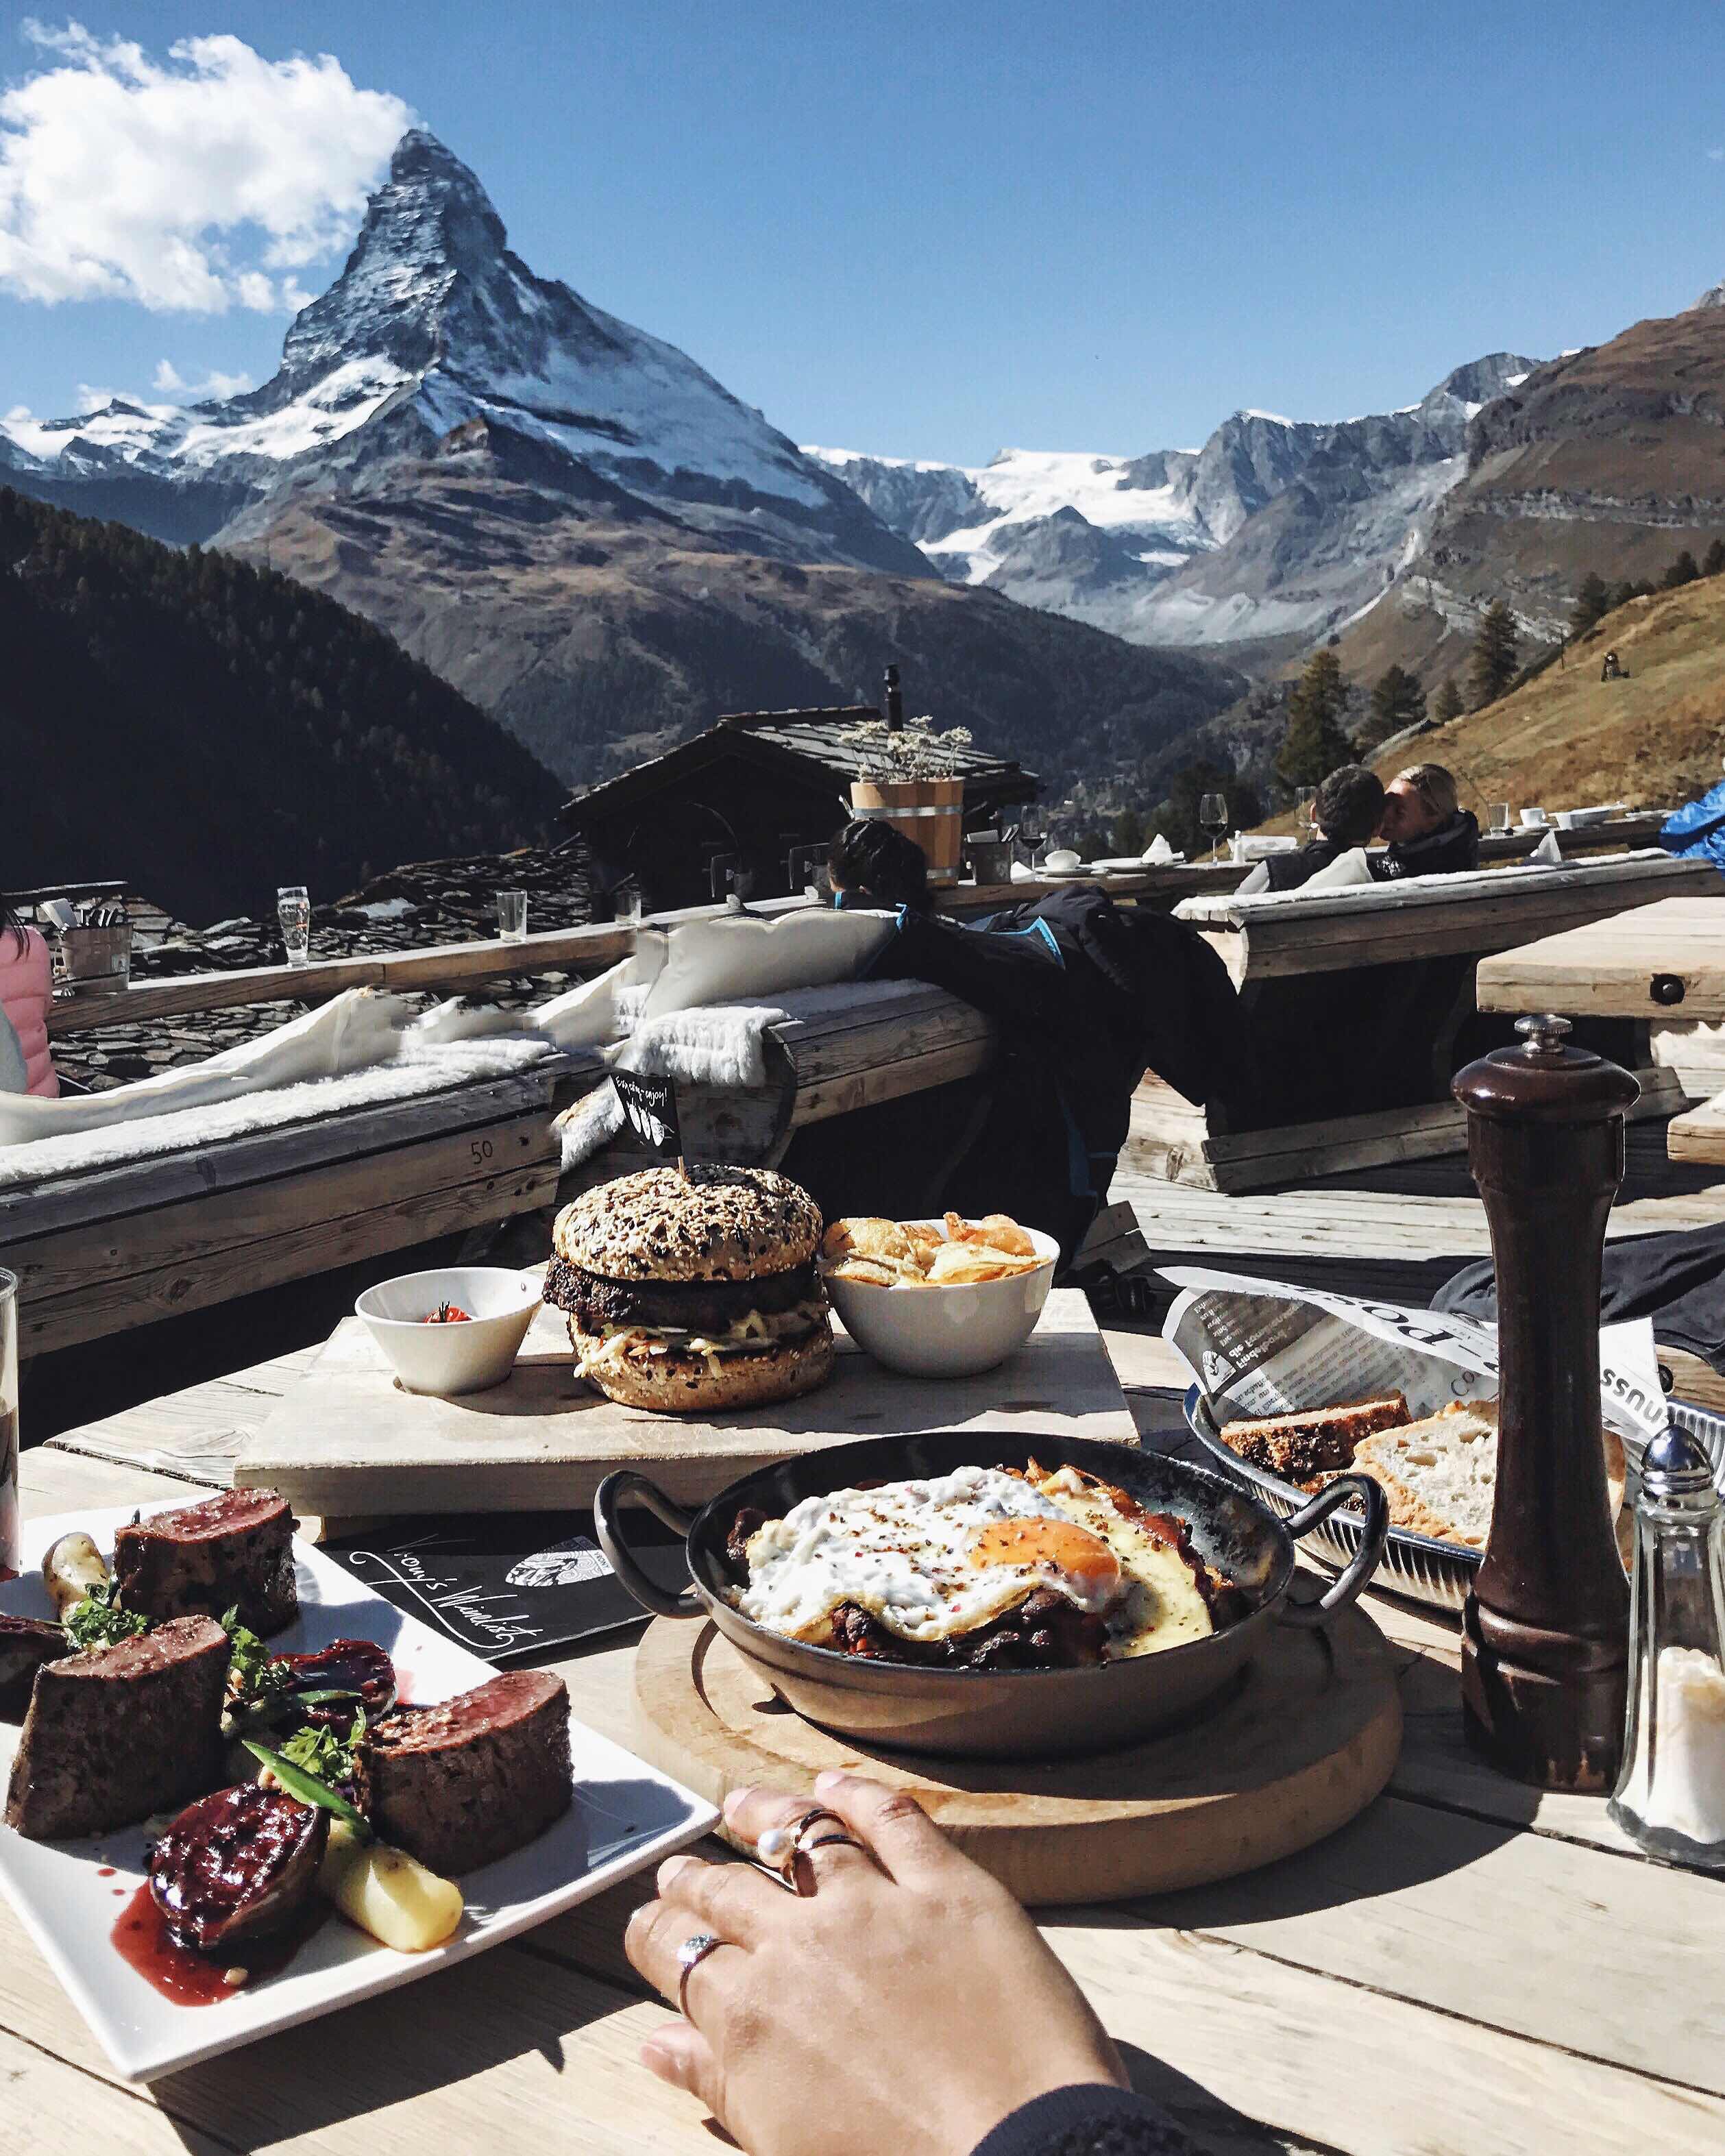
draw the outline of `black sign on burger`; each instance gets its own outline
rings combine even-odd
[[[616,1095],[628,1123],[648,1149],[661,1158],[675,1158],[682,1168],[682,1143],[675,1083],[669,1076],[652,1076],[618,1069],[611,1074]]]

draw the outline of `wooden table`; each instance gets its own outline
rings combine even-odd
[[[1725,1163],[1725,880],[1715,876],[1712,889],[1704,894],[1667,898],[1631,912],[1543,937],[1481,962],[1476,988],[1481,1009],[1528,1012],[1548,1009],[1571,1016],[1630,1019],[1645,1028],[1653,1062],[1674,1074],[1686,1095],[1703,1096],[1704,1105],[1676,1116],[1667,1128],[1671,1158],[1704,1163]]]
[[[1390,1789],[1357,1823],[1308,1855],[1230,1884],[1136,1905],[1062,1911],[1046,1932],[1122,2046],[1137,2082],[1219,2156],[1286,2156],[1320,2148],[1343,2156],[1616,2156],[1630,2147],[1687,2156],[1725,2147],[1725,1995],[1718,1984],[1725,1882],[1648,1865],[1609,1827],[1600,1801],[1541,1795],[1502,1779],[1469,1754],[1461,1738],[1454,1631],[1377,1598],[1373,1612],[1396,1645],[1407,1717],[1405,1748]],[[619,1944],[628,1909],[649,1891],[644,1879],[454,1971],[139,2092],[121,2087],[7,1908],[0,1915],[0,2152],[39,2149],[49,2120],[62,2139],[121,2152],[331,2151],[352,2156],[423,2156],[425,2149],[545,2146],[597,2156],[710,2156],[716,2143],[696,2104],[655,2082],[636,2062],[637,2045],[666,2015],[629,1971]],[[187,1484],[95,1455],[109,1441],[99,1425],[23,1456],[26,1514],[185,1495]],[[1117,1333],[1110,1340],[1146,1441],[1174,1445],[1183,1438],[1168,1353],[1154,1338]],[[628,1742],[630,1646],[600,1646],[560,1663],[580,1716]],[[157,1423],[243,1415],[291,1381],[292,1368],[275,1364],[221,1380],[222,1400],[158,1402]]]
[[[1195,1107],[1152,1075],[1138,1087],[1124,1160],[1135,1171],[1198,1187],[1235,1193],[1463,1148],[1466,1117],[1449,1093],[1461,1029],[1474,1014],[1476,960],[1550,933],[1678,897],[1725,890],[1712,865],[1640,854],[1533,870],[1520,866],[1359,887],[1186,900],[1176,911],[1219,952],[1235,981],[1259,1065],[1258,1080],[1227,1098]],[[1643,1080],[1642,1114],[1682,1106],[1678,1078],[1664,1071]]]

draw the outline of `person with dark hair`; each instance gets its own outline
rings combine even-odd
[[[24,1091],[45,1097],[57,1097],[60,1089],[50,1053],[47,1019],[53,999],[51,952],[41,932],[23,921],[8,903],[0,897],[0,1008],[15,1039],[23,1066],[23,1082],[8,1085],[0,1075],[0,1090]],[[8,1057],[13,1079],[17,1080],[18,1065]]]
[[[1363,847],[1376,832],[1384,808],[1386,791],[1376,774],[1365,766],[1349,763],[1332,771],[1317,788],[1312,839],[1296,850],[1272,855],[1258,865],[1238,887],[1238,895],[1296,890],[1349,850]]]
[[[885,819],[855,819],[832,842],[828,859],[836,906],[875,906],[891,910],[904,906],[916,913],[927,911],[930,904],[927,880],[927,856],[916,842]]]
[[[1471,870],[1479,866],[1479,825],[1472,813],[1461,808],[1455,780],[1447,770],[1434,763],[1421,763],[1400,772],[1386,788],[1378,833],[1388,843],[1383,853],[1369,859],[1370,871],[1375,880]]]

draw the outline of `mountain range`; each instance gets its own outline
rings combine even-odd
[[[21,490],[178,542],[206,542],[272,565],[367,615],[502,721],[565,781],[589,781],[663,747],[727,709],[874,701],[885,664],[900,665],[910,700],[1060,783],[1087,765],[1112,759],[1114,739],[1166,741],[1237,696],[1241,677],[1202,658],[1147,651],[992,593],[951,585],[823,461],[809,456],[681,352],[532,272],[516,254],[479,179],[434,136],[416,129],[403,137],[340,277],[293,321],[276,375],[246,394],[177,409],[122,400],[70,419],[0,421],[0,475]]]
[[[1004,450],[986,466],[973,470],[811,447],[893,530],[917,544],[942,574],[1085,621],[1138,644],[1226,647],[1246,657],[1296,649],[1334,629],[1374,601],[1421,548],[1438,506],[1466,475],[1468,426],[1489,403],[1526,381],[1538,362],[1500,352],[1456,369],[1417,403],[1397,412],[1328,424],[1300,423],[1255,409],[1234,413],[1198,450],[1168,449],[1129,458]]]
[[[433,135],[404,135],[340,275],[291,322],[277,372],[258,390],[182,408],[123,399],[64,420],[0,419],[0,483],[180,545],[200,542],[275,569],[362,613],[504,726],[562,782],[584,784],[663,749],[726,710],[875,701],[884,665],[899,665],[911,703],[1041,773],[1053,798],[1164,773],[1192,728],[1228,741],[1247,687],[1329,639],[1357,680],[1396,660],[1435,677],[1459,668],[1484,605],[1507,598],[1529,655],[1560,637],[1575,588],[1589,569],[1612,581],[1656,576],[1677,550],[1725,531],[1725,285],[1688,311],[1545,363],[1506,350],[1469,362],[1404,409],[1327,424],[1238,411],[1200,446],[1121,457],[1010,449],[977,469],[798,445],[676,348],[603,311],[521,261],[477,177]]]

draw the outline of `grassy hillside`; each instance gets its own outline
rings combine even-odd
[[[1378,762],[1384,776],[1418,756],[1454,770],[1470,807],[1499,800],[1555,808],[1622,798],[1639,806],[1671,806],[1699,793],[1719,778],[1725,747],[1725,701],[1721,693],[1721,654],[1725,649],[1725,578],[1713,578],[1621,606],[1532,680],[1482,711],[1465,716]],[[1604,654],[1614,648],[1630,678],[1602,684],[1599,676]]]
[[[120,525],[100,523],[0,489],[0,637],[6,785],[0,793],[0,887],[116,877],[193,921],[271,909],[277,884],[303,881],[323,901],[399,861],[501,848],[544,834],[561,795],[552,778],[501,727],[375,627],[286,578],[220,554],[172,548]]]

